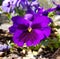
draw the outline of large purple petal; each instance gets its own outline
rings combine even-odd
[[[35,15],[33,22],[33,25],[31,26],[34,26],[34,24],[40,24],[40,27],[47,27],[48,25],[51,21],[51,19],[46,16]]]
[[[12,17],[13,24],[19,25],[17,24],[22,24],[26,25],[29,24],[29,21],[24,19],[24,17],[20,16],[14,16],[16,17]]]
[[[16,28],[20,30],[26,30],[28,28],[30,21],[25,19],[23,19],[25,18],[20,16],[16,16],[12,18],[13,24],[13,25],[14,26],[10,27],[10,31],[13,32],[17,29]]]
[[[9,31],[12,33],[14,33],[17,29],[22,30],[27,30],[28,26],[29,25],[19,24],[20,25],[13,24],[13,26],[9,27]]]

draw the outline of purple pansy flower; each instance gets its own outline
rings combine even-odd
[[[22,47],[24,44],[25,42],[27,46],[35,46],[41,42],[41,40],[45,40],[43,39],[49,37],[49,36],[51,32],[51,28],[49,26],[50,21],[51,23],[51,19],[46,16],[44,16],[37,14],[31,15],[33,14],[27,14],[23,17],[24,16],[18,16],[12,17],[13,24],[14,25],[9,28],[11,33],[13,33],[13,40],[16,45],[17,43],[17,45]]]

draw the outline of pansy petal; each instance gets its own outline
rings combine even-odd
[[[33,24],[40,24],[41,27],[47,27],[48,25],[51,21],[51,19],[46,16],[35,16],[33,22]]]
[[[34,31],[37,33],[37,39],[34,40],[33,45],[34,46],[35,46],[40,43],[40,41],[44,39],[44,35],[43,35],[42,31],[37,29],[37,30]]]
[[[29,19],[30,20],[31,19],[33,15],[31,14],[25,14],[24,19],[28,20]]]
[[[18,41],[20,40],[19,37],[21,35],[22,31],[20,30],[16,30],[16,32],[14,34],[13,39],[14,43],[18,45],[19,46],[23,46],[24,42],[22,41]]]
[[[17,27],[18,26],[14,25],[10,27],[9,26],[9,30],[12,34],[13,33],[16,31]]]
[[[45,27],[47,28],[42,28],[42,33],[46,36],[44,37],[49,37],[51,32],[51,28],[49,27]]]
[[[22,47],[24,44],[23,40],[22,42],[21,40],[18,44],[18,46]]]
[[[9,13],[10,12],[10,8],[8,7],[2,6],[2,8],[4,12],[8,12]]]
[[[22,24],[26,25],[30,22],[29,21],[24,19],[24,17],[20,16],[15,16],[11,18],[13,19],[12,20],[14,24],[19,25],[17,24]]]
[[[33,44],[30,40],[26,42],[27,47],[28,46],[32,46]]]

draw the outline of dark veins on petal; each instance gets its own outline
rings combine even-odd
[[[20,40],[18,41],[23,41],[25,43],[30,40],[32,43],[33,43],[36,38],[37,40],[37,34],[33,29],[31,32],[25,31],[20,35],[18,39]]]

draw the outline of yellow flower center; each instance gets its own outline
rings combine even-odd
[[[31,32],[32,30],[32,28],[30,27],[28,27],[28,32]]]

